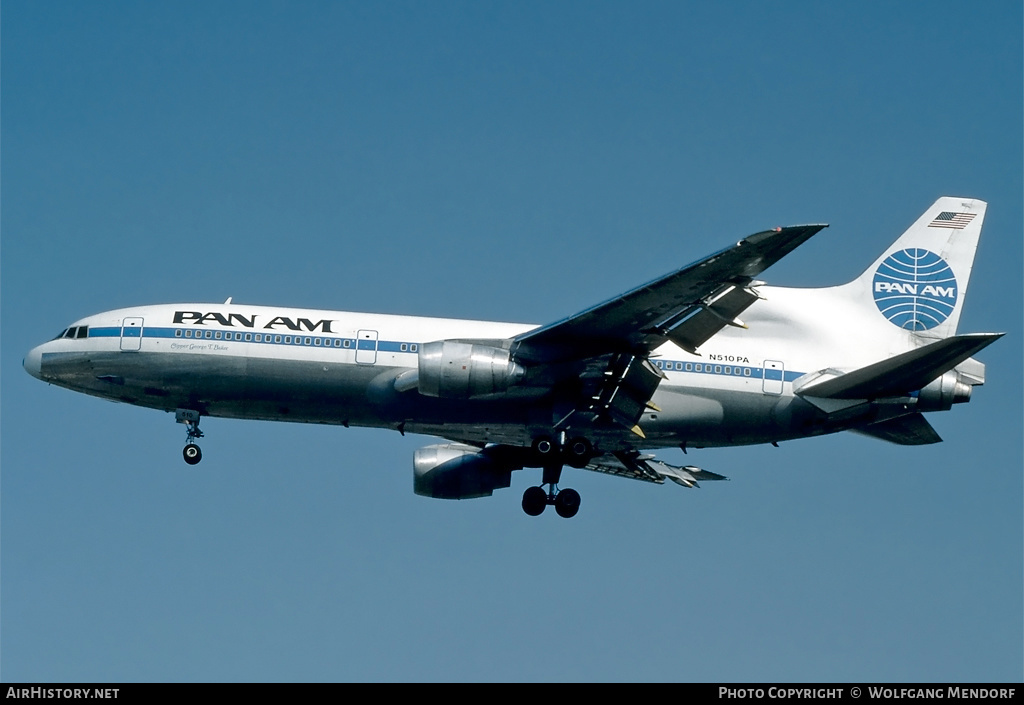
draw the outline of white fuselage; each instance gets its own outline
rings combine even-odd
[[[543,385],[531,386],[530,376],[501,395],[467,400],[438,399],[394,388],[397,377],[417,368],[420,347],[427,342],[446,339],[502,341],[532,329],[534,325],[225,304],[169,304],[114,310],[78,320],[70,330],[88,327],[88,335],[58,338],[33,349],[24,363],[32,374],[52,383],[97,396],[166,411],[188,407],[208,416],[393,428],[479,443],[529,444],[531,438],[552,425],[562,402]],[[756,302],[743,316],[750,329],[724,329],[694,355],[667,342],[651,357],[665,376],[640,424],[646,438],[627,437],[631,446],[660,447],[685,444],[693,447],[761,443],[840,430],[841,426],[816,420],[813,408],[792,394],[792,382],[804,374],[825,368],[855,368],[907,348],[909,334],[866,316],[839,293],[841,288],[806,290],[761,287],[765,300]],[[617,446],[616,433],[594,439],[609,450]]]

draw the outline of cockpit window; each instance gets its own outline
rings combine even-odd
[[[53,338],[53,340],[62,339],[84,339],[88,338],[88,326],[77,326],[64,329],[61,333]]]

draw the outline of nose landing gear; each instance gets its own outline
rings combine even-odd
[[[200,415],[198,411],[187,409],[178,409],[176,412],[176,422],[187,424],[187,435],[186,444],[183,450],[183,457],[186,463],[190,465],[196,465],[201,461],[202,457],[201,449],[193,441],[204,436],[203,432],[199,428]]]

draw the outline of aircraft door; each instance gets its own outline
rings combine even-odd
[[[374,330],[358,330],[357,335],[355,361],[360,364],[374,364],[376,360],[378,345],[378,332]]]
[[[140,351],[141,345],[144,319],[140,317],[125,317],[122,322],[120,342],[120,349],[123,351]]]
[[[769,360],[765,360],[763,368],[763,392],[766,394],[779,395],[783,393],[784,370],[784,363],[781,361]]]

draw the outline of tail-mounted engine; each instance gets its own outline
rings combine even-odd
[[[968,402],[971,396],[972,389],[971,385],[964,382],[956,371],[949,371],[934,380],[920,390],[917,394],[917,403],[916,407],[918,411],[930,411],[949,410],[953,404]]]

